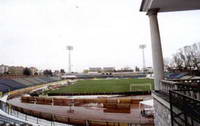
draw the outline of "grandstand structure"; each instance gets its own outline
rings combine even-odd
[[[169,79],[164,79],[164,72],[162,51],[160,35],[158,23],[157,14],[161,12],[178,11],[191,10],[195,10],[200,9],[200,0],[143,0],[139,11],[147,12],[150,22],[151,38],[152,46],[153,62],[155,78],[155,90],[153,93],[155,112],[155,126],[199,126],[200,124],[200,79],[174,79],[172,75]],[[8,92],[13,92],[11,96],[27,92],[29,92],[33,87],[47,83],[58,81],[54,78],[48,77],[37,77],[35,78],[29,78],[7,79],[1,79],[0,84],[1,92],[5,93]],[[35,116],[39,115],[51,121],[50,125],[53,125],[55,118],[54,116],[47,113],[41,115],[40,112],[35,112],[19,108],[15,108],[16,116],[19,116],[17,111],[21,111],[20,115],[26,120],[27,116],[22,113],[30,113]],[[30,125],[25,121],[21,121],[5,115],[1,114],[0,121],[3,125]],[[1,109],[7,113],[10,113],[9,105],[3,101],[1,103]],[[98,122],[98,125],[105,125],[109,126],[120,125],[120,123],[104,122]],[[72,118],[65,118],[59,117],[58,120],[63,121],[72,121]],[[86,125],[91,124],[97,124],[93,122],[87,122],[86,120]],[[29,88],[30,86],[30,90],[20,90]],[[136,126],[129,124],[125,126]],[[39,120],[36,116],[36,123]],[[74,120],[73,121],[78,122],[81,120]],[[43,102],[49,102],[44,100]]]
[[[0,79],[0,92],[1,92],[5,93],[9,91],[13,91],[19,89],[20,89],[28,87],[42,84],[47,83],[58,81],[61,79],[57,77],[46,77],[42,76],[44,77],[33,77],[19,78],[15,78],[11,79],[13,78],[7,79]]]
[[[0,78],[0,91],[3,96],[0,100],[0,125],[5,126],[31,126],[36,124],[32,123],[31,123],[22,119],[20,119],[10,115],[11,109],[10,111],[10,106],[11,105],[7,104],[7,99],[18,96],[31,91],[40,87],[42,87],[47,84],[51,84],[62,80],[58,77],[57,77],[37,76],[35,77],[19,77],[21,78],[6,77]]]
[[[99,73],[91,73],[93,74],[89,73],[79,73],[69,74],[66,76],[62,76],[63,78],[74,79],[74,78],[81,79],[86,79],[101,78],[145,78],[146,76],[147,75],[142,73],[136,74],[132,72],[124,73],[119,72],[117,73],[107,74],[106,72],[105,74]]]
[[[191,1],[183,0],[142,0],[141,6],[139,11],[146,12],[148,17],[149,17],[151,36],[152,53],[154,73],[155,76],[154,81],[156,91],[153,92],[154,101],[155,115],[155,122],[154,120],[156,126],[200,126],[200,78],[193,79],[189,78],[181,79],[176,79],[181,77],[182,75],[171,74],[166,80],[164,77],[164,68],[162,50],[159,26],[157,15],[158,13],[169,12],[183,11],[190,10],[200,10],[200,0],[189,0]]]
[[[62,80],[57,77],[44,77],[36,76],[38,77],[8,78],[0,78],[0,85],[5,86],[1,90],[4,95],[0,100],[0,125],[17,126],[70,126],[74,125],[95,126],[116,126],[114,125],[123,126],[146,126],[148,123],[148,126],[153,126],[153,120],[152,116],[147,118],[148,117],[140,117],[140,112],[137,107],[141,99],[137,95],[135,99],[133,98],[120,98],[116,97],[110,98],[92,98],[87,99],[73,98],[64,98],[58,96],[54,97],[44,95],[40,96],[32,95],[31,96],[32,92],[39,91],[44,88],[53,88],[54,89],[60,86],[64,86],[71,85],[68,81],[70,80]],[[97,105],[95,109],[93,105],[90,110],[88,106],[92,105],[94,104]],[[68,110],[74,110],[69,112]]]

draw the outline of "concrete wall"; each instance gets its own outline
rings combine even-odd
[[[156,99],[154,99],[155,116],[154,122],[155,124],[155,126],[171,126],[171,117],[169,108],[164,105]]]

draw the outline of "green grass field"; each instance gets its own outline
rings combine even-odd
[[[152,84],[152,88],[154,87],[153,84],[153,80],[147,79],[111,79],[109,80],[104,79],[100,80],[80,80],[75,83],[75,84],[58,89],[46,92],[49,93],[94,93],[111,92],[126,92],[130,91],[130,83],[131,85],[135,84],[139,84],[150,83]],[[144,90],[148,90],[145,88],[144,86]]]

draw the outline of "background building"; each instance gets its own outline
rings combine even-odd
[[[103,72],[115,72],[115,67],[103,67]]]
[[[23,75],[23,73],[24,67],[20,66],[9,66],[8,71],[9,75]]]
[[[1,66],[0,64],[0,74],[3,74],[8,72],[8,66],[2,64]]]
[[[29,69],[31,70],[32,75],[38,75],[38,69],[34,67],[30,67]]]
[[[89,68],[89,71],[87,72],[95,72],[99,73],[103,70],[102,69],[101,67],[93,67]]]

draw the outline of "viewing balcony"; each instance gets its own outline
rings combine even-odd
[[[190,80],[189,79],[185,80],[162,80],[161,83],[161,90],[154,91],[153,94],[154,98],[165,106],[169,109],[169,111],[168,115],[170,115],[169,119],[171,124],[169,125],[174,126],[200,126],[200,79],[194,79]],[[160,113],[159,109],[157,113]]]
[[[176,91],[180,92],[183,95],[187,96],[193,99],[200,100],[200,91],[198,90],[200,87],[200,79],[196,79],[188,80],[190,79],[184,80],[180,80],[181,79],[177,80],[162,80],[161,83],[161,88],[160,92],[167,93],[165,94],[169,94],[169,91]]]

